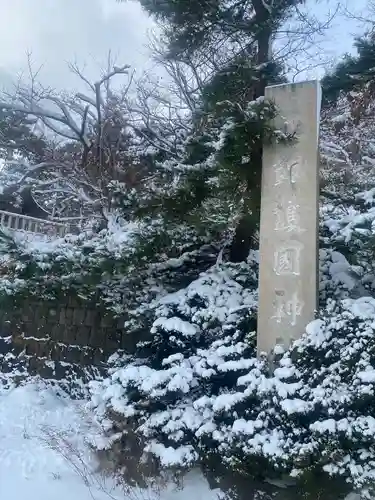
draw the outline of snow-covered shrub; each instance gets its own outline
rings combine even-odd
[[[287,368],[282,378],[288,385],[297,384],[293,397],[283,403],[295,420],[304,424],[294,428],[294,435],[300,435],[288,449],[288,454],[293,460],[295,474],[303,473],[306,468],[319,466],[330,474],[344,477],[349,483],[360,489],[369,484],[373,487],[375,458],[374,421],[375,345],[375,300],[368,297],[357,299],[346,299],[339,303],[332,303],[328,305],[324,315],[308,326],[306,335],[300,340],[296,342],[290,352],[284,355],[281,366]]]
[[[319,294],[321,307],[324,307],[329,299],[335,299],[337,300],[347,298],[350,296],[356,296],[367,295],[366,290],[362,284],[362,279],[364,272],[362,267],[357,265],[351,265],[347,259],[342,253],[330,248],[320,249],[319,256],[319,272],[320,276],[319,283]]]
[[[373,299],[353,298],[367,293],[363,283],[364,268],[360,265],[352,265],[344,255],[328,245],[329,239],[340,242],[347,231],[346,214],[335,209],[323,213],[322,226],[326,232],[327,244],[320,250],[320,291],[322,310],[318,320],[310,326],[304,337],[282,355],[278,367],[271,377],[267,361],[256,358],[255,343],[257,297],[257,255],[252,255],[247,265],[234,265],[227,263],[216,265],[186,287],[170,294],[162,293],[150,302],[144,302],[131,311],[127,329],[141,331],[146,340],[138,344],[136,356],[116,355],[109,360],[108,378],[91,384],[92,402],[98,414],[106,423],[110,443],[118,442],[122,454],[131,454],[135,434],[138,447],[141,442],[146,456],[153,456],[164,467],[186,467],[219,459],[226,468],[243,476],[266,477],[302,476],[300,480],[319,475],[345,477],[342,488],[366,489],[370,478],[363,465],[360,451],[344,466],[346,446],[354,450],[368,446],[365,433],[351,441],[352,437],[341,438],[338,432],[331,440],[321,429],[330,418],[338,422],[358,406],[357,414],[352,419],[368,417],[373,409],[365,412],[354,382],[360,369],[362,356],[370,356],[373,348],[371,310]],[[357,357],[344,354],[355,348],[358,340]],[[337,373],[343,379],[340,385]]]
[[[194,446],[205,436],[205,432],[213,429],[213,411],[207,402],[212,398],[224,407],[232,401],[231,394],[235,389],[238,378],[246,374],[255,361],[254,334],[256,327],[254,315],[255,299],[255,275],[253,266],[245,265],[215,267],[209,272],[204,274],[186,288],[154,302],[144,314],[145,327],[149,326],[151,335],[149,340],[138,345],[137,357],[113,357],[110,361],[109,378],[100,383],[92,383],[93,402],[100,414],[105,415],[109,409],[126,417],[126,426],[133,423],[147,440],[146,449],[159,457],[163,466],[192,465],[199,457],[199,446]]]
[[[90,230],[84,231],[77,235],[68,235],[63,238],[49,239],[41,235],[0,233],[0,301],[7,302],[32,296],[42,299],[56,299],[61,294],[77,295],[82,299],[97,299],[112,314],[121,315],[147,298],[148,301],[155,296],[167,293],[186,285],[215,262],[219,251],[214,244],[204,245],[205,239],[193,238],[187,227],[177,228],[173,226],[166,228],[161,220],[128,222],[113,217],[109,222],[107,228],[97,232]],[[179,229],[185,235],[179,239],[180,246],[173,246],[173,242]],[[171,250],[169,254],[164,251],[167,244]]]
[[[126,426],[116,428],[120,440],[130,429],[145,440],[145,452],[157,457],[163,467],[190,466],[216,455],[228,467],[242,474],[265,478],[286,475],[304,478],[311,473],[342,477],[346,484],[364,492],[373,486],[375,463],[374,417],[375,407],[375,300],[371,298],[349,299],[330,303],[320,317],[308,326],[306,334],[281,356],[278,367],[271,376],[266,361],[256,359],[252,333],[254,326],[253,295],[240,285],[227,270],[221,269],[203,276],[184,291],[165,297],[154,310],[156,317],[151,330],[152,340],[139,346],[139,354],[145,355],[152,343],[152,350],[143,358],[112,358],[108,376],[104,381],[91,383],[92,401],[102,419],[110,411],[125,418]]]

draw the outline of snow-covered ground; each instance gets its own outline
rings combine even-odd
[[[0,500],[52,500],[121,500],[125,499],[134,500],[187,500],[191,498],[195,500],[215,500],[218,494],[209,490],[206,482],[201,476],[194,474],[188,477],[181,492],[172,487],[157,495],[149,491],[133,491],[126,493],[120,488],[114,489],[109,480],[105,481],[101,476],[94,473],[96,462],[86,443],[91,433],[96,432],[87,414],[85,403],[81,401],[72,401],[60,395],[52,388],[39,381],[35,381],[24,386],[6,390],[0,389]]]

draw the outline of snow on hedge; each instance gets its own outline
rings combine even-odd
[[[220,323],[216,314],[211,314],[221,294],[216,294],[216,300],[201,293],[201,280],[188,288],[183,298],[181,293],[162,301],[163,316],[158,316],[153,325],[152,352],[148,358],[112,358],[108,376],[104,381],[91,383],[92,404],[103,419],[110,409],[126,418],[127,426],[147,439],[146,451],[158,458],[163,466],[192,466],[204,457],[217,454],[229,466],[246,473],[249,461],[253,464],[252,474],[271,474],[275,471],[298,476],[311,469],[324,471],[334,476],[342,476],[357,489],[365,490],[374,478],[375,462],[375,398],[375,300],[369,297],[330,302],[320,318],[308,325],[305,335],[280,357],[279,366],[271,377],[264,360],[256,360],[253,334],[249,334],[253,308],[247,292],[236,304],[232,301],[225,310],[221,304]],[[187,315],[194,319],[187,323]]]
[[[185,288],[141,305],[132,312],[138,322],[138,331],[148,332],[147,338],[138,344],[136,355],[117,355],[110,358],[107,378],[91,383],[92,406],[107,425],[109,441],[135,431],[145,444],[144,452],[155,457],[163,467],[189,467],[215,456],[232,470],[263,477],[286,474],[296,478],[318,470],[334,477],[341,477],[364,495],[370,494],[375,466],[374,432],[375,428],[375,300],[371,296],[374,281],[371,252],[365,243],[372,235],[374,213],[370,202],[363,203],[354,198],[352,207],[345,209],[338,202],[322,206],[320,266],[320,290],[321,310],[317,319],[308,326],[303,336],[285,351],[277,346],[278,366],[271,376],[266,359],[256,359],[255,344],[257,298],[257,259],[254,253],[246,265],[219,263]],[[108,415],[117,415],[114,425]],[[129,336],[134,333],[129,322]]]

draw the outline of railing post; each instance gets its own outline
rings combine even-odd
[[[0,211],[0,226],[5,227],[11,230],[29,232],[64,237],[71,227],[60,223],[44,220],[4,211]]]

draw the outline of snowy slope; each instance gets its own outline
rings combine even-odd
[[[159,496],[149,491],[134,491],[125,495],[121,488],[114,489],[110,481],[92,473],[95,466],[95,461],[84,441],[95,429],[92,425],[83,401],[72,401],[56,393],[54,389],[38,381],[8,390],[0,390],[0,500],[25,499],[36,500],[98,500],[130,498],[136,500],[153,500],[159,498],[167,500],[183,500],[193,497],[197,500],[208,500],[218,498],[214,492],[210,492],[203,478],[194,474],[187,479],[183,491],[175,491],[173,487]],[[58,436],[55,446],[52,436]]]

